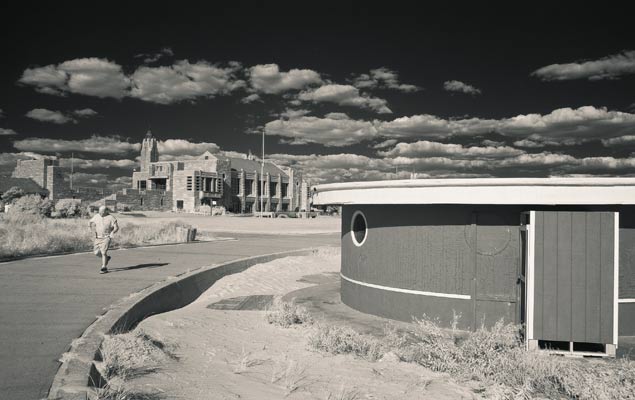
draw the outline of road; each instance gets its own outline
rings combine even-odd
[[[67,351],[72,340],[80,336],[87,327],[112,304],[118,300],[166,278],[200,267],[257,255],[324,245],[339,245],[339,234],[281,235],[263,235],[229,233],[218,236],[229,236],[238,240],[219,241],[112,251],[111,273],[99,275],[100,260],[91,254],[78,254],[26,259],[0,264],[0,399],[41,399],[46,397],[54,376],[60,364],[58,360],[63,353]]]

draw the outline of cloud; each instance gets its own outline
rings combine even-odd
[[[90,117],[94,116],[98,114],[96,111],[89,108],[84,108],[86,109],[81,109],[73,111],[73,114],[79,117]]]
[[[327,146],[347,146],[376,137],[377,131],[371,122],[348,119],[332,118],[321,118],[309,116],[304,116],[288,120],[276,120],[268,122],[265,126],[265,131],[266,135],[279,136],[286,138],[285,142],[293,145],[312,143],[318,143]]]
[[[4,128],[0,128],[0,136],[10,136],[15,135],[18,133],[14,131],[15,130]]]
[[[376,144],[371,147],[374,149],[380,149],[389,147],[395,145],[398,141],[395,139],[389,139],[382,142]]]
[[[281,72],[277,64],[255,65],[249,69],[249,74],[251,86],[254,90],[265,93],[271,94],[275,94],[291,90],[299,90],[311,85],[323,83],[319,73],[309,69],[292,69],[287,72]]]
[[[67,152],[75,151],[80,152],[110,154],[120,154],[134,151],[138,152],[142,146],[138,143],[131,143],[122,140],[117,136],[107,137],[95,135],[87,139],[73,140],[38,138],[31,138],[15,141],[13,145],[18,150],[44,153]]]
[[[311,113],[311,111],[306,109],[294,109],[286,108],[285,112],[280,113],[280,116],[289,119],[293,119],[298,118]]]
[[[475,87],[460,81],[454,80],[444,82],[444,90],[452,92],[456,92],[468,94],[472,95],[476,95],[481,94],[481,90],[476,88]]]
[[[635,73],[635,50],[631,50],[601,58],[597,60],[560,64],[552,64],[538,69],[530,74],[544,81],[557,81],[581,79],[587,79],[593,81],[607,79],[616,79],[621,76]]]
[[[328,102],[340,105],[371,109],[381,114],[386,113],[393,113],[387,106],[387,101],[383,99],[371,97],[360,93],[356,87],[350,85],[328,84],[316,89],[302,92],[298,95],[298,99],[304,101],[311,101],[315,103]]]
[[[155,53],[144,53],[138,54],[133,57],[138,58],[143,58],[143,62],[146,64],[154,63],[155,62],[166,56],[172,56],[175,54],[170,47],[164,47],[159,52]]]
[[[609,111],[605,108],[596,108],[592,106],[584,106],[576,109],[568,108],[557,109],[548,114],[529,114],[496,120],[492,119],[469,118],[461,119],[444,119],[431,115],[417,115],[409,117],[403,117],[387,122],[376,121],[375,125],[381,136],[396,138],[446,138],[450,136],[475,136],[493,132],[520,140],[530,138],[535,142],[540,141],[563,142],[567,144],[578,143],[588,140],[620,136],[632,132],[635,127],[635,115],[617,111]]]
[[[261,99],[259,95],[255,93],[253,93],[241,99],[241,103],[246,104],[248,104],[257,101],[261,101]]]
[[[69,158],[62,158],[60,161],[60,165],[66,168],[70,168],[72,163],[73,169],[107,169],[114,168],[131,169],[138,166],[138,162],[136,160],[126,159],[95,159],[93,160],[89,159],[75,158],[72,160]]]
[[[29,118],[44,122],[48,122],[57,124],[76,123],[78,122],[71,117],[65,116],[62,112],[56,111],[41,108],[37,108],[29,111],[25,115]]]
[[[218,95],[227,94],[237,89],[245,86],[244,81],[235,78],[236,67],[230,66],[225,68],[202,61],[193,64],[186,60],[181,60],[171,66],[153,67],[142,66],[135,71],[131,77],[133,85],[130,95],[141,100],[162,104],[169,104],[187,100],[193,100],[199,97],[212,98]]]
[[[602,142],[603,145],[608,147],[611,146],[630,145],[635,143],[635,135],[623,135],[625,136],[614,137],[616,138],[603,139]]]
[[[72,93],[98,97],[102,98],[111,97],[119,99],[125,96],[130,84],[129,79],[123,74],[121,66],[106,59],[94,58],[81,58],[63,62],[57,65],[50,65],[43,67],[27,68],[20,79],[20,83],[27,85],[35,86],[36,90],[43,93],[61,95]]]
[[[425,157],[449,157],[461,159],[481,159],[504,158],[521,155],[525,153],[524,151],[507,146],[502,146],[492,147],[494,146],[480,147],[476,146],[468,147],[458,144],[449,144],[426,141],[420,141],[412,143],[400,143],[390,150],[378,152],[378,155],[391,158],[402,157],[412,158]]]
[[[158,142],[158,149],[161,160],[165,155],[166,157],[173,156],[183,156],[187,155],[192,156],[198,156],[207,151],[211,153],[220,153],[220,147],[216,144],[203,142],[197,143],[182,139],[169,139],[167,140]]]
[[[10,166],[15,167],[18,160],[26,160],[33,159],[50,158],[40,154],[28,152],[20,152],[18,153],[0,153],[0,166]]]
[[[398,80],[398,75],[396,72],[384,67],[372,69],[369,74],[361,74],[353,79],[353,85],[358,88],[363,89],[367,88],[370,89],[391,89],[406,92],[415,92],[421,90],[421,88],[415,85],[407,84],[400,84]]]

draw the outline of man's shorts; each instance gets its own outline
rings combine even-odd
[[[106,255],[107,251],[108,251],[111,239],[110,237],[106,237],[104,238],[95,238],[94,241],[94,254],[97,255],[100,251],[102,255]]]

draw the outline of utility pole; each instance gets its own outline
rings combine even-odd
[[[264,173],[265,151],[265,131],[263,126],[262,133],[262,154],[261,175],[260,177],[261,181],[260,206],[260,216],[262,220],[263,214],[263,198],[265,191],[264,192],[265,186]]]
[[[70,185],[71,193],[73,190],[73,182],[74,164],[74,154],[72,151],[71,156],[71,168],[70,181]]]

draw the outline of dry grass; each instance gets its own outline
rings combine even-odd
[[[311,348],[333,354],[349,354],[372,361],[378,360],[388,353],[393,353],[402,361],[415,363],[434,371],[449,373],[456,379],[481,382],[483,395],[487,397],[505,399],[561,398],[570,399],[602,399],[635,398],[635,362],[624,359],[571,359],[526,351],[520,333],[520,327],[499,321],[490,328],[482,326],[474,332],[468,333],[456,330],[456,322],[460,316],[455,315],[452,329],[441,328],[438,322],[425,317],[413,320],[413,328],[406,332],[399,332],[389,324],[382,338],[359,334],[349,327],[315,323],[308,333],[308,343]],[[354,398],[354,392],[341,394],[329,394],[330,398]],[[293,305],[279,306],[283,310],[293,309]]]
[[[297,305],[293,302],[284,302],[277,296],[273,301],[272,305],[265,310],[265,318],[268,323],[280,326],[287,328],[293,325],[300,324],[313,324],[313,319],[306,309],[304,307]]]
[[[87,219],[71,219],[65,220],[49,219],[34,215],[10,213],[0,218],[0,259],[7,259],[26,256],[85,251],[92,250],[93,236]],[[142,245],[173,243],[177,242],[177,227],[184,225],[174,222],[137,225],[132,223],[120,223],[120,231],[115,234],[113,238],[112,248],[125,247],[132,247]]]
[[[377,360],[382,357],[386,349],[385,344],[378,340],[368,335],[362,335],[348,327],[317,323],[308,336],[309,346],[314,349],[327,352],[333,354],[350,354],[373,361]]]
[[[167,360],[176,358],[173,351],[175,345],[169,345],[150,336],[140,329],[126,333],[113,335],[109,335],[105,337],[100,350],[102,355],[104,375],[109,380],[114,377],[118,377],[126,380],[141,375],[156,371],[159,365]]]
[[[285,362],[277,362],[272,370],[272,374],[271,383],[279,383],[285,388],[285,397],[290,395],[295,392],[310,385],[312,382],[309,378],[305,366],[293,360],[285,360]]]

